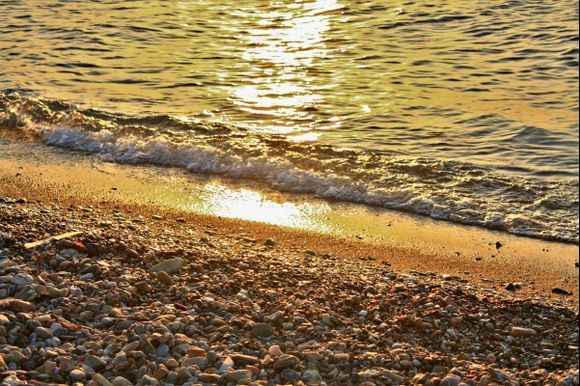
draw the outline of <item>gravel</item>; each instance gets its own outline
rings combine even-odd
[[[240,234],[226,234],[198,223],[170,221],[166,216],[147,217],[105,209],[87,210],[11,199],[0,201],[0,378],[2,384],[171,385],[386,385],[409,384],[442,385],[533,384],[578,385],[578,312],[572,309],[536,299],[517,299],[505,293],[476,287],[467,280],[425,272],[394,272],[387,266],[370,262],[353,261],[312,251],[281,249],[273,239],[245,242]],[[78,236],[26,250],[23,244],[74,230],[82,233]]]

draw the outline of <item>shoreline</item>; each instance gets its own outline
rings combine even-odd
[[[322,200],[299,201],[299,196],[273,193],[257,186],[253,190],[225,184],[222,179],[201,178],[161,167],[126,165],[102,162],[96,156],[66,151],[33,143],[1,148],[8,150],[0,161],[0,194],[67,206],[75,205],[109,210],[119,208],[132,212],[153,215],[161,212],[173,219],[186,218],[225,230],[224,234],[235,234],[242,227],[256,239],[265,240],[271,238],[286,240],[284,247],[306,250],[321,249],[323,254],[343,255],[347,258],[388,263],[394,270],[430,272],[457,275],[480,286],[508,293],[519,298],[540,298],[578,309],[578,245],[555,242],[516,236],[501,232],[443,222],[408,214],[345,204],[328,204]],[[552,293],[553,288],[560,288],[573,294],[569,297]],[[236,193],[251,192],[251,200],[240,200]],[[275,222],[285,216],[295,219],[295,223]],[[516,291],[505,291],[510,282],[518,284]],[[240,218],[232,217],[247,205]],[[218,196],[207,195],[208,186]],[[204,211],[210,205],[218,206],[221,211],[214,208]]]
[[[383,385],[416,384],[436,385],[519,384],[530,381],[540,384],[578,384],[578,276],[572,257],[577,247],[551,243],[549,255],[565,250],[569,254],[544,261],[542,270],[533,270],[541,259],[522,259],[539,241],[523,239],[516,249],[514,238],[502,238],[501,258],[479,260],[406,241],[362,239],[287,228],[268,224],[200,214],[161,204],[154,198],[172,193],[134,168],[128,175],[121,166],[96,164],[88,168],[79,154],[78,165],[50,163],[56,159],[39,154],[28,157],[0,160],[0,293],[0,374],[4,385],[84,384],[92,386],[167,385]],[[73,231],[77,234],[27,249],[25,244]],[[526,283],[514,292],[505,289],[506,281]],[[554,294],[551,290],[555,285],[571,292],[570,296]],[[431,239],[442,238],[443,223]],[[463,244],[473,243],[472,235]]]

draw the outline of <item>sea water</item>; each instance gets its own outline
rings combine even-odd
[[[212,0],[166,1],[22,1],[0,0],[0,128],[51,145],[99,154],[105,160],[133,164],[154,164],[260,182],[279,190],[311,194],[323,198],[407,211],[443,220],[498,229],[517,234],[578,243],[578,4],[560,1],[440,1],[432,4],[419,1],[254,1],[228,2]]]

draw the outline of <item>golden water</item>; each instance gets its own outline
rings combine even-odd
[[[297,138],[377,151],[449,158],[538,169],[558,168],[569,173],[577,167],[578,111],[578,45],[577,4],[564,1],[464,1],[448,0],[429,4],[419,1],[345,1],[335,0],[226,2],[211,0],[185,1],[70,1],[41,0],[20,2],[0,1],[1,88],[31,89],[41,96],[128,114],[168,114],[185,117],[207,116],[264,131],[285,133]]]
[[[517,233],[577,242],[578,234],[578,3],[563,1],[442,0],[431,4],[420,1],[333,0],[267,1],[168,0],[116,1],[0,0],[0,97],[0,114],[8,114],[0,124],[14,122],[15,113],[20,117],[19,130],[28,129],[48,144],[101,154],[107,160],[128,163],[152,163],[183,168],[193,172],[218,174],[258,180],[278,189],[310,193],[323,197],[415,212],[440,219],[506,230]],[[26,97],[53,101],[49,108]],[[219,121],[218,130],[197,130]],[[17,91],[24,99],[5,98],[12,91]],[[78,115],[71,102],[84,108]]]

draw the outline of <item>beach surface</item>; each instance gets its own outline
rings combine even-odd
[[[579,385],[579,250],[578,9],[563,1],[424,1],[334,0],[269,1],[49,0],[22,1],[0,0],[3,19],[0,29],[0,385],[222,385],[371,386],[419,384],[440,386]]]
[[[158,174],[97,162],[81,154],[64,161],[52,150],[23,154],[13,145],[0,162],[0,295],[0,366],[4,384],[68,384],[115,385],[144,384],[363,385],[414,384],[446,385],[513,384],[578,384],[578,246],[546,242],[426,220],[423,230],[416,221],[399,214],[393,222],[391,239],[346,232],[322,232],[184,211],[178,191],[154,178]],[[30,244],[70,232],[77,232],[56,240]]]

